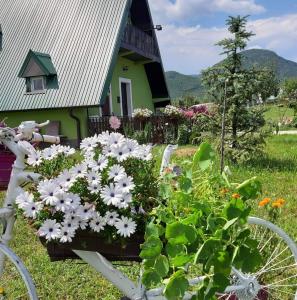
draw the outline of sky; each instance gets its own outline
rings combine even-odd
[[[229,35],[225,23],[228,16],[249,15],[248,29],[254,32],[256,36],[252,37],[248,45],[247,49],[268,49],[287,59],[292,60],[297,62],[297,0],[149,0],[154,22],[163,26],[163,30],[157,33],[159,44],[161,50],[165,71],[171,70],[186,74],[198,74],[204,69],[211,66],[225,57],[220,56],[221,50],[215,43]]]

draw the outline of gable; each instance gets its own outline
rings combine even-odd
[[[119,51],[119,43],[123,27],[126,23],[131,1],[127,0],[18,0],[12,1],[0,0],[0,22],[5,42],[0,53],[0,111],[16,111],[20,110],[88,106],[97,106],[109,83],[107,79],[112,71],[112,65]],[[25,83],[23,78],[17,77],[30,49],[50,55],[59,78],[59,89],[47,90],[45,94],[31,95],[25,95]],[[35,63],[28,63],[27,75],[33,71],[40,72],[45,70],[39,65],[39,70]],[[42,62],[46,64],[46,56]]]
[[[35,51],[30,50],[26,58],[18,75],[18,77],[24,78],[40,76],[48,76],[57,75],[57,73],[52,61],[50,55],[43,53],[33,52]]]
[[[41,76],[47,75],[45,73],[36,62],[34,59],[31,59],[22,73],[19,74],[19,77],[28,78],[26,77]]]

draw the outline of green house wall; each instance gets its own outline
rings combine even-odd
[[[115,69],[113,75],[111,85],[112,96],[113,112],[114,114],[119,116],[121,114],[121,110],[120,103],[118,103],[118,97],[120,97],[120,84],[119,79],[123,78],[131,80],[132,88],[132,103],[133,109],[138,108],[147,108],[154,111],[153,101],[151,92],[145,69],[143,64],[136,63],[130,60],[126,59],[122,57],[118,57]],[[124,72],[123,68],[128,69]]]
[[[120,116],[121,112],[120,104],[118,102],[118,97],[120,97],[120,83],[119,79],[123,78],[131,80],[132,88],[132,103],[133,109],[138,108],[148,108],[154,111],[154,108],[152,96],[145,70],[144,65],[136,63],[127,59],[118,56],[114,72],[113,73],[111,84],[113,113]],[[0,120],[7,118],[6,123],[11,127],[16,127],[23,121],[34,120],[38,122],[43,122],[47,120],[56,121],[61,121],[60,134],[65,136],[71,140],[75,140],[77,137],[77,132],[76,121],[70,117],[69,109],[52,109],[50,110],[40,110],[36,111],[32,110],[28,111],[12,112],[0,112]],[[88,112],[87,108],[75,108],[73,111],[74,115],[80,119],[81,125],[81,131],[82,137],[88,136],[87,121]],[[98,108],[89,108],[89,115],[99,115],[99,98],[98,100]],[[124,66],[127,71],[123,70]]]
[[[33,120],[40,123],[48,120],[61,122],[60,133],[68,138],[66,139],[75,140],[77,137],[77,132],[76,121],[70,117],[69,109],[55,109],[51,110],[28,111],[16,112],[0,112],[0,119],[2,120],[7,117],[6,122],[8,126],[13,127],[17,127],[22,121],[26,121]],[[77,108],[73,110],[73,114],[79,118],[81,123],[81,131],[83,137],[86,137],[88,133],[87,130],[87,108]]]

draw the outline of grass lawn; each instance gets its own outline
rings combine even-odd
[[[73,299],[81,300],[88,299],[115,300],[120,298],[120,293],[110,284],[88,266],[78,262],[65,262],[51,263],[48,258],[45,250],[32,230],[20,216],[16,222],[15,235],[15,239],[10,245],[22,259],[32,275],[35,281],[40,299],[68,300]],[[297,183],[297,136],[275,136],[268,139],[266,148],[267,158],[263,159],[254,160],[244,165],[238,166],[230,166],[233,173],[234,181],[240,181],[253,176],[257,175],[263,184],[263,196],[275,198],[281,197],[287,200],[287,204],[283,209],[279,223],[296,241],[297,239]],[[188,155],[192,155],[195,151],[195,147],[181,147],[174,156],[179,159]],[[120,267],[135,278],[139,271],[139,265],[132,266]],[[15,280],[11,280],[11,286],[16,289],[18,284]],[[261,214],[258,209],[254,209],[254,214]],[[161,153],[163,148],[156,149],[156,153]]]
[[[267,110],[264,114],[266,121],[271,122],[275,124],[285,120],[289,118],[290,119],[292,119],[294,117],[294,113],[293,109],[285,107],[280,107],[276,105],[267,105]],[[282,125],[280,129],[281,130],[296,130],[296,128],[291,127],[287,125]]]

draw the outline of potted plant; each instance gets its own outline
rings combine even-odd
[[[139,145],[135,140],[127,139],[118,132],[105,132],[100,135],[84,139],[80,146],[80,150],[76,151],[69,147],[53,145],[49,148],[30,154],[26,162],[44,177],[38,184],[31,185],[29,189],[18,196],[16,202],[23,214],[27,217],[46,247],[52,260],[73,258],[74,254],[70,249],[97,251],[101,253],[111,260],[139,260],[140,245],[143,241],[145,226],[148,215],[155,206],[158,192],[157,183],[157,178],[153,175],[154,163],[151,152],[151,146]]]

